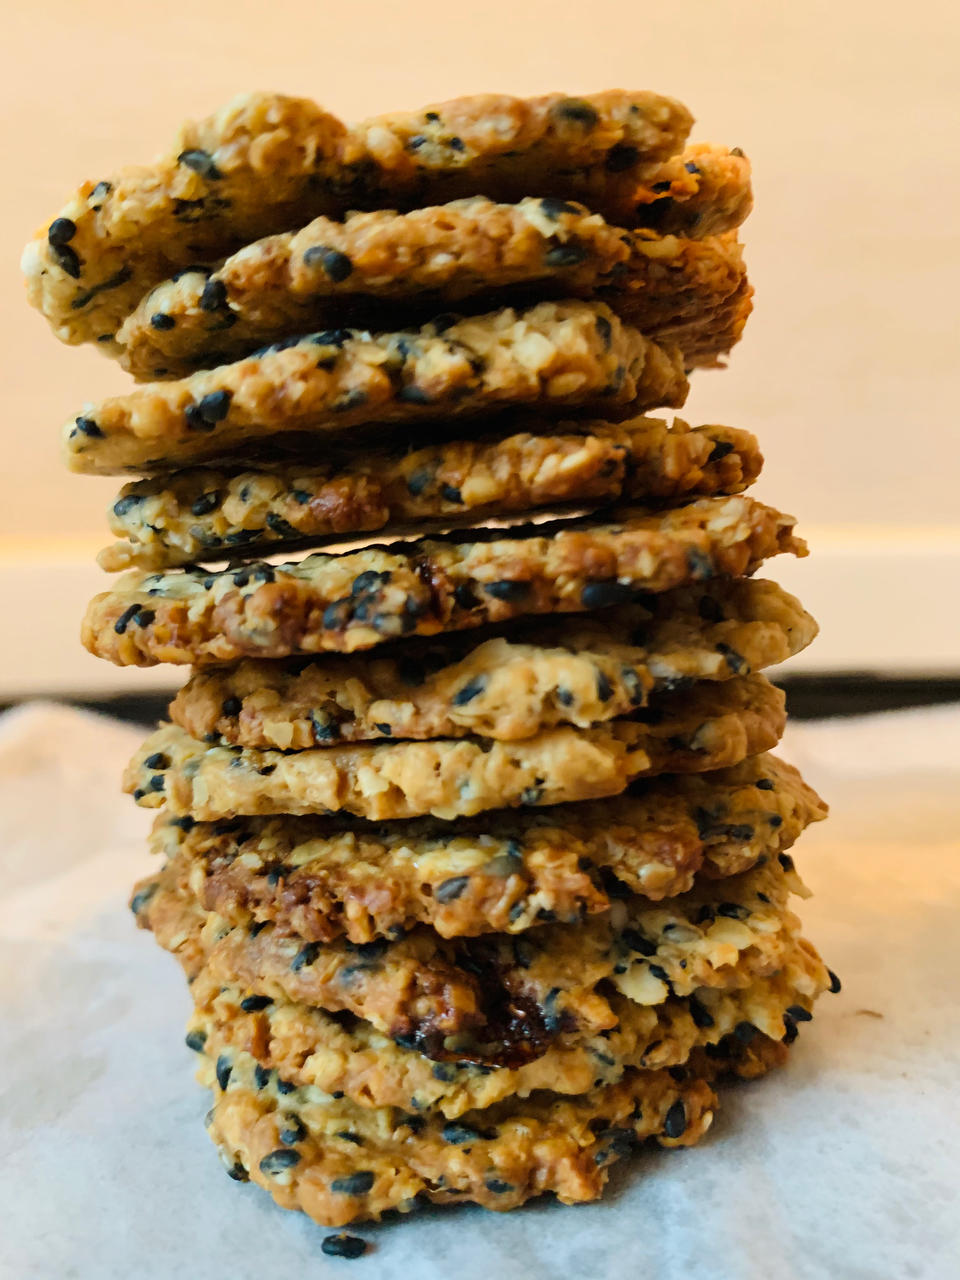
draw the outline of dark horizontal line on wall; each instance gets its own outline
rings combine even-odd
[[[862,715],[882,711],[941,704],[960,700],[960,677],[886,677],[869,674],[836,673],[787,676],[776,681],[786,691],[788,714],[800,720],[828,717]],[[165,717],[168,705],[176,690],[171,689],[168,693],[158,693],[91,698],[64,698],[59,701],[134,723],[151,724]],[[0,710],[6,710],[17,702],[0,703]]]

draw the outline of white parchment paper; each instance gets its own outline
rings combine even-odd
[[[150,818],[118,794],[118,774],[141,734],[111,720],[40,704],[0,716],[0,1276],[5,1280],[221,1280],[271,1280],[358,1274],[385,1280],[538,1280],[549,1277],[598,1280],[955,1280],[960,1274],[960,964],[960,707],[791,726],[782,749],[833,804],[833,818],[805,836],[796,861],[816,897],[800,907],[810,935],[845,984],[841,996],[822,998],[813,1025],[803,1027],[788,1070],[728,1091],[706,1142],[686,1151],[652,1151],[614,1171],[608,1196],[600,1204],[568,1208],[545,1202],[504,1216],[473,1209],[427,1211],[390,1225],[364,1227],[372,1251],[357,1262],[323,1257],[322,1231],[301,1216],[276,1209],[265,1192],[229,1181],[201,1125],[208,1097],[192,1080],[193,1060],[181,1041],[189,1000],[178,965],[135,928],[126,906],[130,883],[151,866],[143,844]]]

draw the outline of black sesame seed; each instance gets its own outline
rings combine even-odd
[[[425,468],[420,468],[411,474],[407,480],[407,486],[409,493],[413,496],[420,496],[429,484],[433,478],[433,473],[429,470]]]
[[[701,549],[691,546],[686,549],[686,560],[688,569],[692,577],[697,580],[709,579],[714,576],[714,567],[711,558]]]
[[[788,854],[782,853],[778,855],[778,860],[782,868],[786,872],[793,872],[795,868],[795,864],[793,858]]]
[[[520,799],[521,805],[526,805],[531,806],[539,804],[543,795],[543,788],[540,786],[532,786],[524,789],[521,794]]]
[[[298,972],[303,968],[313,964],[316,960],[320,952],[320,944],[316,942],[308,942],[299,950],[291,962],[290,969],[293,972]]]
[[[449,878],[441,883],[437,888],[435,894],[435,900],[442,905],[454,901],[460,897],[469,883],[470,876],[463,875]]]
[[[777,814],[772,814],[768,816],[768,824],[775,829],[780,827],[783,822],[782,816]]]
[[[181,152],[178,156],[178,162],[184,165],[208,180],[218,180],[223,176],[209,153],[199,149],[191,149]]]
[[[451,1083],[456,1077],[457,1069],[453,1064],[445,1063],[436,1063],[432,1068],[432,1074],[435,1079],[445,1083]]]
[[[130,908],[134,915],[138,915],[143,908],[153,897],[157,891],[158,885],[155,883],[150,883],[132,897]]]
[[[569,243],[556,246],[548,250],[544,258],[545,265],[552,268],[566,268],[581,264],[587,257],[587,251],[583,247],[573,243]]]
[[[259,1165],[261,1172],[271,1175],[280,1173],[293,1167],[300,1162],[301,1156],[297,1151],[286,1148],[281,1148],[269,1153],[260,1160]]]
[[[155,793],[164,791],[165,786],[165,780],[162,774],[157,774],[150,778],[147,790]]]
[[[440,489],[441,495],[445,501],[453,504],[462,505],[463,500],[461,492],[459,489],[447,484],[442,484]]]
[[[739,1021],[734,1029],[733,1035],[740,1044],[747,1045],[754,1040],[758,1033],[758,1028],[753,1024],[748,1021]]]
[[[797,1039],[799,1032],[796,1022],[785,1012],[782,1019],[785,1028],[785,1032],[782,1038],[783,1043],[787,1045],[791,1044]]]
[[[282,1118],[284,1126],[279,1133],[280,1141],[286,1146],[293,1146],[307,1137],[307,1129],[298,1116],[291,1114],[284,1114]]]
[[[57,217],[50,225],[48,229],[48,241],[51,246],[63,246],[73,239],[78,229],[74,221],[65,217]]]
[[[735,674],[741,674],[749,670],[749,665],[742,655],[741,655],[730,646],[722,642],[718,642],[715,647],[716,651],[724,657],[729,668]]]
[[[691,996],[688,1001],[688,1005],[692,1019],[696,1027],[703,1029],[713,1027],[715,1020],[706,1007],[696,996]]]
[[[227,415],[232,397],[232,393],[226,390],[219,390],[206,394],[199,402],[199,411],[202,418],[209,423],[216,423],[222,421]]]
[[[364,1145],[364,1139],[357,1134],[348,1130],[342,1130],[336,1132],[334,1136],[343,1141],[359,1146]]]
[[[391,571],[382,571],[366,570],[358,575],[352,582],[350,595],[355,597],[373,590],[389,582],[391,577]]]
[[[802,1006],[796,1005],[792,1005],[787,1008],[786,1012],[795,1022],[807,1022],[812,1021],[813,1015]]]
[[[105,180],[101,180],[96,185],[90,194],[89,199],[96,199],[101,200],[113,190],[113,184]]]
[[[564,687],[558,686],[556,690],[556,698],[559,704],[565,707],[569,707],[574,704],[575,699],[574,695],[571,691]]]
[[[547,197],[540,200],[541,209],[545,216],[555,221],[563,214],[575,214],[580,212],[577,206],[561,199],[556,197]]]
[[[229,1177],[235,1181],[242,1182],[249,1182],[249,1174],[247,1170],[239,1161],[235,1161],[232,1166],[227,1167],[227,1173]]]
[[[429,394],[421,388],[414,385],[406,385],[400,389],[397,395],[398,401],[411,404],[426,405],[431,403],[431,398]]]
[[[757,789],[767,791],[774,791],[774,783],[771,779],[765,778],[756,779],[755,785]]]
[[[321,1243],[321,1252],[328,1256],[354,1259],[363,1255],[367,1248],[367,1243],[361,1238],[342,1232],[325,1237]]]
[[[176,324],[175,318],[165,313],[158,312],[151,315],[150,320],[150,324],[153,329],[160,331],[167,331],[173,329]]]
[[[170,767],[170,760],[168,756],[161,752],[156,752],[147,757],[143,763],[146,768],[152,770],[163,770]]]
[[[485,1188],[495,1194],[502,1194],[510,1192],[514,1190],[514,1185],[495,1177],[487,1177],[484,1181]]]
[[[604,345],[605,349],[609,350],[612,342],[612,325],[605,315],[597,315],[595,321],[595,326],[599,336]]]
[[[671,1106],[667,1112],[664,1123],[664,1134],[671,1139],[681,1138],[687,1127],[687,1119],[685,1107],[683,1101],[678,1099]]]
[[[606,157],[605,166],[606,170],[611,173],[621,173],[635,166],[639,160],[640,154],[636,147],[626,143],[618,143],[611,148]]]
[[[116,634],[121,635],[125,633],[129,624],[133,618],[139,611],[141,607],[139,604],[134,604],[127,607],[116,621],[114,625],[114,630]]]
[[[201,293],[199,301],[199,308],[205,312],[212,312],[224,307],[227,301],[227,290],[225,284],[220,280],[212,278],[207,280]]]
[[[255,1012],[260,1011],[268,1007],[272,1002],[271,998],[263,995],[251,995],[243,999],[240,1003],[240,1009],[245,1012]]]
[[[743,920],[749,917],[750,913],[749,909],[741,904],[725,902],[718,905],[716,909],[716,914],[723,917],[738,920]]]
[[[828,969],[829,981],[830,979],[829,991],[835,994],[840,992],[842,988],[841,980],[836,973]]]
[[[470,611],[479,607],[481,603],[479,599],[468,584],[460,583],[454,589],[454,598],[458,607],[464,610]]]
[[[687,161],[684,166],[687,172],[693,174],[700,174],[701,170],[694,161]]]
[[[452,697],[452,704],[457,707],[465,705],[484,692],[486,687],[486,678],[482,675],[473,678],[460,688]]]
[[[734,451],[734,446],[731,442],[725,441],[716,442],[707,459],[708,463],[716,462]]]
[[[646,957],[650,957],[656,954],[657,948],[656,944],[649,940],[637,929],[633,927],[625,927],[619,935],[623,943],[631,950]]]
[[[272,1074],[270,1069],[266,1068],[259,1064],[257,1064],[254,1071],[254,1079],[255,1085],[258,1090],[262,1090],[269,1082]]]
[[[218,1085],[221,1090],[226,1090],[229,1082],[232,1071],[232,1065],[229,1059],[224,1055],[220,1055],[216,1061],[215,1072]]]
[[[185,1037],[185,1043],[188,1048],[195,1052],[201,1052],[205,1046],[207,1038],[207,1033],[202,1030],[190,1030]]]
[[[529,582],[509,580],[503,580],[484,584],[484,591],[496,599],[509,603],[518,603],[526,598],[530,593],[531,587]]]
[[[79,279],[81,274],[81,260],[75,251],[67,245],[50,243],[50,249],[51,255],[62,270],[72,278]],[[85,305],[88,300],[87,295],[83,294],[81,305]]]
[[[309,267],[320,266],[329,279],[335,283],[340,283],[347,279],[353,272],[353,264],[348,255],[335,249],[324,246],[312,246],[304,252],[304,264]]]
[[[589,103],[581,99],[566,99],[557,104],[553,109],[554,114],[565,120],[579,124],[588,129],[592,129],[599,121],[598,113]]]
[[[581,594],[581,602],[585,609],[605,608],[625,603],[632,599],[633,591],[630,585],[622,583],[615,579],[588,582],[583,588]]]
[[[613,696],[613,689],[607,677],[603,672],[598,670],[596,676],[597,695],[600,701],[605,702],[609,701]]]
[[[353,1196],[365,1194],[372,1188],[376,1177],[372,1171],[360,1171],[342,1178],[335,1179],[329,1184],[332,1192]]]
[[[468,1142],[472,1142],[480,1140],[480,1134],[475,1130],[464,1124],[457,1122],[450,1122],[443,1127],[442,1134],[443,1140],[453,1145],[462,1145]]]
[[[122,518],[143,501],[142,495],[125,495],[116,501],[113,505],[113,514],[119,518]]]
[[[149,625],[154,621],[156,616],[155,611],[141,608],[134,616],[132,620],[137,627],[144,627]]]
[[[82,416],[78,416],[75,421],[75,429],[90,438],[104,438],[104,432],[93,419]]]
[[[214,490],[201,495],[191,506],[191,513],[198,518],[209,514],[216,509],[220,502],[220,494]]]

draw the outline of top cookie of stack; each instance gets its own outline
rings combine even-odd
[[[795,883],[786,848],[824,808],[795,772],[766,754],[783,730],[783,698],[759,672],[808,644],[817,628],[795,599],[748,574],[777,552],[806,553],[790,518],[744,495],[763,461],[749,432],[640,416],[685,401],[689,369],[718,364],[739,337],[752,302],[735,229],[750,209],[749,164],[738,150],[686,142],[692,118],[681,104],[653,93],[611,92],[582,98],[478,96],[347,127],[308,101],[256,94],[183,131],[169,155],[83,188],[25,252],[30,297],[65,342],[93,341],[147,385],[84,409],[63,431],[67,465],[85,473],[140,473],[116,498],[103,567],[132,572],[90,604],[82,637],[92,652],[123,665],[191,664],[195,671],[124,780],[139,805],[161,808],[153,840],[168,864],[135,894],[134,911],[187,968],[198,1009],[187,1043],[206,1054],[216,1105],[210,1123],[232,1171],[332,1224],[431,1199],[471,1198],[504,1209],[547,1189],[573,1200],[599,1195],[607,1165],[645,1135],[675,1146],[706,1131],[720,1069],[755,1074],[772,1063],[829,978],[784,904]],[[359,544],[276,565],[263,557],[347,538]]]

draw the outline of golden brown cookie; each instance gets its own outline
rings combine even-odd
[[[241,818],[211,823],[161,813],[154,826],[150,847],[173,863],[172,873],[209,909],[237,926],[273,921],[311,941],[328,942],[343,935],[356,944],[396,936],[419,923],[429,924],[445,938],[492,932],[519,933],[547,920],[576,925],[630,892],[656,900],[690,890],[696,873],[712,879],[736,874],[788,850],[808,824],[826,816],[826,806],[790,765],[764,753],[726,769],[699,775],[662,777],[635,784],[627,796],[530,812],[491,812],[474,821],[451,824],[429,819],[375,825],[318,817]]]
[[[576,98],[555,94],[526,100],[503,95],[476,95],[410,112],[376,117],[349,128],[309,100],[262,92],[240,96],[206,119],[184,125],[170,150],[148,166],[129,166],[99,182],[86,182],[26,248],[23,261],[30,301],[44,313],[63,342],[97,341],[107,353],[116,354],[115,331],[146,290],[178,269],[216,260],[263,236],[299,227],[319,214],[338,216],[350,209],[415,206],[480,194],[509,202],[530,195],[582,198],[600,211],[631,212],[636,184],[684,144],[692,120],[681,103],[649,92],[613,91]]]
[[[385,1035],[436,1060],[516,1067],[541,1056],[554,1041],[569,1043],[616,1027],[618,1019],[610,1001],[616,992],[639,1005],[658,1005],[672,995],[687,997],[703,986],[731,991],[783,969],[799,935],[799,922],[786,906],[789,892],[805,892],[787,853],[738,876],[698,884],[688,893],[656,904],[630,895],[576,928],[547,923],[517,936],[494,934],[446,940],[424,925],[399,938],[358,945],[339,939],[326,944],[310,942],[273,923],[236,924],[202,908],[191,887],[189,870],[172,864],[136,888],[132,905],[141,926],[151,929],[160,945],[175,954],[193,985],[241,987],[251,995],[296,1002],[362,1018]]]
[[[573,407],[619,420],[655,406],[679,407],[688,388],[678,349],[662,349],[617,317],[604,302],[542,302],[519,312],[509,308],[465,319],[438,317],[418,330],[378,333],[342,328],[292,337],[238,361],[170,383],[148,383],[134,391],[85,408],[63,431],[64,458],[72,471],[109,474],[130,470],[167,470],[246,451],[278,437],[317,444],[365,424],[433,422],[521,408],[560,412]]]
[[[240,470],[203,468],[127,483],[107,514],[114,533],[123,540],[101,552],[98,561],[109,572],[135,567],[155,571],[221,558],[249,558],[368,531],[418,532],[568,505],[590,506],[615,500],[650,502],[739,493],[756,479],[763,461],[755,438],[748,432],[724,426],[689,427],[684,421],[637,418],[617,425],[600,421],[512,423],[506,435],[484,432],[468,439],[408,447],[331,451],[322,460],[289,459]]]
[[[375,739],[426,739],[477,735],[506,740],[523,738],[562,723],[587,728],[645,706],[652,691],[670,690],[694,680],[723,680],[783,662],[811,643],[818,627],[797,600],[775,584],[761,579],[718,579],[700,586],[676,588],[637,603],[581,616],[528,620],[503,628],[455,633],[428,641],[410,640],[373,654],[253,661],[198,670],[170,705],[170,718],[194,738],[225,745],[288,750]]]
[[[442,540],[425,540],[334,555],[316,553],[293,565],[254,564],[218,572],[186,571],[155,575],[131,574],[90,602],[81,635],[88,650],[121,665],[149,666],[159,662],[203,664],[249,658],[363,650],[398,637],[464,630],[534,614],[581,612],[627,603],[640,595],[713,578],[751,574],[768,557],[785,551],[805,556],[806,545],[793,535],[793,519],[744,495],[700,500],[656,514],[616,509],[604,515],[618,524],[582,520],[503,531],[476,531]]]
[[[291,1086],[273,1076],[259,1077],[252,1056],[225,1048],[215,1060],[205,1057],[198,1078],[214,1091],[214,1105],[206,1120],[230,1177],[258,1182],[283,1207],[300,1209],[325,1226],[341,1226],[356,1220],[377,1218],[390,1209],[410,1212],[420,1199],[442,1204],[472,1201],[491,1209],[506,1210],[549,1191],[566,1203],[596,1199],[603,1191],[609,1166],[651,1137],[666,1147],[693,1145],[708,1130],[717,1100],[708,1083],[727,1060],[699,1057],[679,1079],[669,1071],[632,1071],[620,1082],[571,1099],[544,1094],[524,1101],[509,1100],[451,1121],[392,1108],[368,1109]]]
[[[738,226],[750,213],[753,201],[750,164],[740,148],[729,149],[706,143],[691,144],[681,153],[647,166],[638,175],[628,201],[630,208],[623,211],[623,219],[627,225],[644,227],[665,234],[700,237],[721,233]]]
[[[163,725],[145,741],[124,773],[124,788],[144,808],[166,804],[171,813],[208,821],[242,815],[345,813],[375,821],[431,815],[448,820],[497,808],[550,805],[619,794],[635,779],[662,773],[695,773],[728,766],[777,745],[785,720],[783,693],[758,673],[715,683],[703,682],[665,697],[629,719],[613,719],[593,728],[555,727],[518,741],[463,738],[320,747],[291,752],[204,744],[174,725]]]
[[[731,991],[705,987],[684,1000],[672,996],[660,1005],[641,1006],[618,994],[610,999],[619,1024],[613,1029],[569,1044],[554,1041],[541,1057],[515,1068],[435,1062],[399,1045],[363,1021],[330,1014],[304,1004],[247,994],[243,987],[225,987],[202,974],[190,990],[197,1005],[187,1031],[186,1044],[217,1059],[224,1048],[250,1053],[258,1062],[260,1080],[274,1070],[280,1080],[368,1107],[394,1106],[420,1113],[436,1108],[447,1120],[511,1097],[524,1098],[543,1090],[571,1096],[619,1082],[629,1068],[655,1070],[682,1065],[698,1047],[713,1046],[731,1034],[748,1043],[758,1032],[778,1041],[790,1036],[799,1021],[806,1021],[818,996],[830,986],[830,974],[811,945],[801,938],[787,950],[782,970]]]
[[[320,217],[298,232],[280,234],[246,246],[215,270],[184,271],[147,293],[116,335],[123,348],[121,363],[139,379],[177,377],[244,357],[257,348],[297,334],[339,327],[403,327],[450,310],[487,311],[533,298],[599,298],[651,338],[663,327],[706,320],[746,280],[742,254],[735,232],[698,241],[612,226],[583,206],[559,199],[528,197],[513,206],[475,198],[403,213],[387,210],[351,214],[344,222]]]

